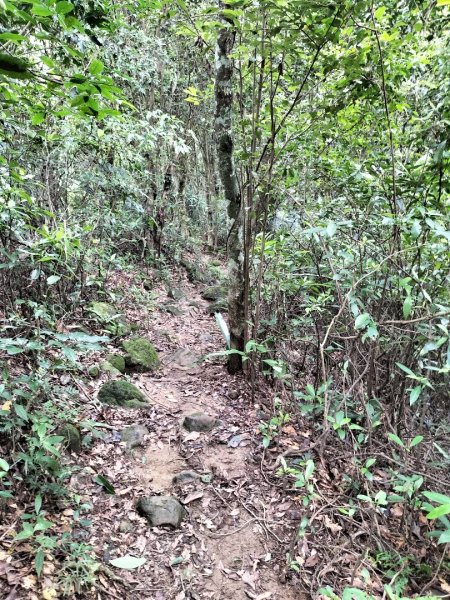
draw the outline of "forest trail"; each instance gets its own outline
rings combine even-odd
[[[71,487],[93,505],[93,521],[88,540],[107,567],[109,560],[126,555],[146,558],[146,563],[136,571],[113,569],[113,580],[100,576],[95,597],[163,600],[206,599],[223,600],[227,599],[288,600],[302,597],[301,593],[285,583],[286,551],[298,525],[299,515],[294,499],[267,483],[261,472],[261,439],[258,428],[260,406],[252,404],[246,393],[244,379],[229,376],[220,358],[201,362],[200,357],[224,349],[224,343],[213,317],[207,312],[208,304],[200,295],[202,289],[183,280],[178,286],[183,298],[170,302],[177,307],[174,314],[159,310],[150,313],[134,308],[132,300],[125,300],[127,318],[140,325],[140,334],[151,340],[159,352],[162,366],[154,373],[132,375],[130,380],[150,399],[149,409],[137,410],[111,408],[98,404],[90,418],[113,427],[85,456],[88,462],[72,479]],[[141,496],[174,495],[186,508],[187,514],[179,529],[153,528],[136,511],[136,503]],[[188,432],[182,426],[183,417],[200,411],[217,419],[215,428],[210,433]],[[129,425],[143,425],[147,430],[141,446],[130,450],[120,439],[120,432]],[[115,495],[109,495],[93,481],[98,474],[105,476],[115,488]],[[195,479],[188,475],[186,484],[173,484],[174,477],[185,471],[196,472]],[[120,287],[124,290],[132,288],[131,274],[121,274]],[[166,288],[158,290],[157,304],[164,307],[168,300]],[[100,382],[94,381],[91,386],[99,388]],[[94,389],[86,390],[86,396],[91,396]]]

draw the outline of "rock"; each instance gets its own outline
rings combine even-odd
[[[172,304],[166,304],[161,306],[161,307],[164,311],[169,313],[175,316],[180,316],[184,313],[181,309],[176,306]]]
[[[116,369],[110,362],[106,361],[105,361],[100,364],[100,370],[111,375],[120,376],[121,372]]]
[[[219,285],[214,286],[209,286],[204,289],[201,295],[203,299],[213,301],[217,301],[223,299],[227,294],[227,290],[225,286]]]
[[[105,302],[92,302],[89,308],[89,310],[97,316],[99,321],[109,333],[118,336],[128,335],[131,331],[131,327],[117,308],[112,305]]]
[[[174,528],[178,528],[186,513],[185,509],[175,497],[169,496],[154,496],[140,498],[137,504],[137,511],[141,516],[145,517],[151,526],[159,527],[160,526],[170,526]]]
[[[181,300],[185,295],[181,289],[177,288],[170,288],[168,291],[168,297],[174,300]]]
[[[148,407],[148,403],[146,398],[138,388],[129,382],[121,380],[106,382],[100,389],[98,395],[98,399],[103,403],[108,405],[132,408]]]
[[[208,432],[212,430],[217,424],[217,420],[213,417],[201,412],[197,412],[192,414],[185,417],[182,424],[185,429],[190,432],[196,431],[197,432]]]
[[[170,355],[165,358],[165,364],[172,366],[176,368],[187,370],[193,369],[197,367],[201,357],[195,355],[192,351],[187,348],[179,348],[176,352]]]
[[[229,390],[228,392],[228,396],[229,398],[234,400],[239,398],[240,394],[238,390]]]
[[[220,300],[210,303],[207,309],[207,313],[212,315],[219,312],[224,313],[228,312],[228,303],[226,299],[220,299]]]
[[[145,426],[137,424],[127,427],[122,431],[121,436],[121,441],[126,443],[128,448],[131,449],[138,446],[142,446],[144,441],[144,437],[149,434],[148,430]]]
[[[180,261],[180,265],[186,270],[188,279],[192,283],[200,282],[205,284],[208,276],[196,265],[190,262],[183,258]]]
[[[93,378],[97,378],[98,377],[100,373],[100,369],[98,365],[94,365],[88,368],[88,375]]]
[[[181,485],[194,482],[200,480],[201,476],[194,471],[185,470],[179,473],[173,477],[173,484],[177,485]]]
[[[71,424],[67,423],[59,430],[58,435],[64,437],[64,445],[69,451],[77,454],[81,453],[82,448],[81,445],[81,437],[80,432],[77,427]]]
[[[159,358],[154,346],[146,339],[141,337],[137,337],[124,341],[122,345],[126,353],[125,360],[126,366],[134,368],[141,371],[155,371],[159,365]]]
[[[128,533],[132,531],[134,527],[130,520],[124,520],[120,522],[119,527],[119,531],[122,533]]]
[[[111,365],[118,371],[121,373],[125,373],[125,359],[122,355],[114,354],[111,353],[106,355],[106,361]]]

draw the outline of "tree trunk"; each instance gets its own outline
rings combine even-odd
[[[219,30],[216,53],[215,94],[216,102],[215,127],[219,173],[224,190],[224,194],[228,205],[228,215],[232,223],[228,238],[229,289],[228,294],[229,324],[232,349],[243,351],[245,342],[244,275],[243,221],[242,217],[241,198],[233,158],[232,111],[233,97],[232,83],[233,73],[233,62],[230,56],[234,43],[235,34],[231,27]],[[228,363],[228,369],[230,373],[236,373],[242,369],[242,357],[238,354],[231,354]]]

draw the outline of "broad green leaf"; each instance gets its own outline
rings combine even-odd
[[[448,531],[444,531],[441,535],[438,540],[438,544],[450,543],[450,529],[446,530]]]
[[[304,478],[305,476],[305,480],[309,480],[315,469],[315,465],[313,461],[314,460],[309,459],[306,464],[305,473]]]
[[[74,5],[70,2],[65,0],[56,3],[56,10],[57,14],[65,15],[69,13],[74,9]]]
[[[41,4],[33,4],[31,11],[34,15],[45,17],[50,16],[54,13],[46,6]]]
[[[434,502],[442,504],[450,504],[450,497],[436,492],[430,492],[426,491],[422,493],[424,494],[423,495],[433,502]]]
[[[419,385],[415,387],[411,390],[409,398],[409,402],[411,406],[415,404],[415,403],[418,399],[423,389],[423,387]]]
[[[106,477],[102,475],[98,475],[95,479],[94,481],[105,489],[106,493],[110,495],[115,495],[115,489],[113,486]]]
[[[138,568],[146,563],[147,559],[142,557],[140,558],[129,555],[124,556],[116,559],[111,560],[110,563],[114,567],[122,569],[130,570]]]
[[[424,437],[420,435],[415,437],[414,437],[410,444],[410,448],[412,448],[419,444],[423,441]]]
[[[9,471],[9,465],[4,459],[0,458],[0,468],[1,470],[6,472]]]
[[[47,283],[48,285],[52,285],[58,282],[61,278],[61,276],[54,275],[47,277]]]
[[[374,14],[376,19],[379,20],[381,20],[385,14],[386,12],[386,8],[385,6],[381,6],[376,9]]]
[[[371,317],[369,313],[363,313],[357,317],[355,321],[355,327],[357,330],[365,328],[371,321]]]
[[[411,313],[412,305],[413,301],[411,296],[407,296],[403,304],[403,317],[406,319]]]
[[[437,0],[437,6],[446,6],[450,5],[450,0]]]
[[[444,504],[442,505],[437,507],[429,513],[427,515],[427,519],[433,520],[450,513],[450,504]]]
[[[42,506],[42,496],[38,495],[35,498],[35,510],[36,514],[39,514]]]
[[[44,551],[41,547],[37,552],[35,556],[35,567],[38,578],[41,575],[45,559],[45,556]]]
[[[396,435],[392,433],[388,433],[388,438],[390,439],[403,448],[405,448],[405,445],[401,439]]]
[[[92,75],[97,75],[101,73],[104,69],[104,65],[100,60],[96,59],[94,59],[91,63],[89,67],[89,73]]]
[[[29,417],[27,412],[25,408],[21,405],[16,403],[13,405],[14,409],[14,410],[18,417],[24,420],[24,421],[28,421]]]

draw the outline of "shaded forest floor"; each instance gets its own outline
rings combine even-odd
[[[355,517],[348,483],[359,475],[351,446],[330,440],[322,447],[309,422],[293,414],[288,423],[278,422],[276,435],[267,449],[262,446],[261,424],[278,415],[275,399],[284,393],[261,378],[254,382],[253,394],[246,375],[232,377],[226,371],[224,357],[210,355],[224,350],[224,341],[207,302],[201,295],[206,285],[189,283],[185,270],[171,273],[170,286],[132,269],[112,274],[105,298],[113,299],[136,333],[154,343],[162,363],[154,373],[101,374],[97,377],[61,376],[59,383],[78,389],[82,423],[83,446],[81,454],[66,454],[63,461],[73,471],[67,487],[80,506],[89,507],[84,516],[62,500],[47,516],[53,523],[52,534],[58,536],[71,531],[77,543],[92,546],[93,581],[77,594],[76,583],[84,577],[75,557],[64,583],[57,560],[48,554],[40,581],[36,577],[29,544],[10,541],[24,511],[17,502],[0,526],[0,597],[8,600],[74,598],[90,600],[112,598],[165,600],[242,599],[264,600],[299,599],[315,595],[325,582],[340,590],[348,585],[382,598],[385,583],[403,572],[412,573],[416,593],[429,585],[438,596],[450,591],[450,586],[426,537],[429,525],[423,514],[415,521],[400,502],[385,514],[368,505]],[[176,496],[187,512],[179,528],[151,527],[135,508],[141,496]],[[131,409],[106,406],[98,401],[98,390],[107,380],[128,379],[149,399],[148,408]],[[280,474],[282,455],[286,469],[297,468],[296,457],[314,457],[316,464],[308,507],[302,505],[309,488],[298,489],[288,471]],[[210,432],[187,431],[182,425],[183,418],[199,411],[217,420]],[[83,357],[85,375],[109,353],[120,352],[121,338],[113,338],[103,351]],[[380,460],[372,475],[380,486],[389,480],[389,457],[380,451]],[[133,570],[115,568],[110,561],[129,555],[142,559],[143,565]],[[140,428],[139,442],[132,448],[122,440],[122,431],[131,426]],[[422,458],[410,456],[411,469],[419,468]],[[79,328],[80,322],[64,323],[64,330]],[[88,322],[89,329],[100,331],[98,323]],[[401,551],[408,554],[406,562],[400,563]],[[301,526],[309,518],[308,534]],[[289,400],[282,410],[290,411]]]
[[[261,437],[258,427],[262,407],[251,400],[245,377],[228,376],[223,358],[203,359],[210,353],[224,350],[224,341],[201,293],[204,286],[190,284],[183,270],[175,286],[183,295],[176,301],[169,298],[167,285],[157,284],[148,292],[140,274],[121,270],[113,275],[109,292],[121,300],[117,305],[140,336],[148,338],[156,347],[162,363],[156,372],[127,375],[101,373],[98,378],[62,378],[61,383],[78,388],[83,421],[95,423],[93,430],[82,428],[85,442],[81,454],[67,454],[63,460],[73,473],[67,488],[79,498],[79,504],[93,507],[84,516],[92,522],[73,531],[75,540],[93,546],[97,566],[93,585],[77,594],[75,590],[76,581],[68,577],[65,597],[173,600],[194,599],[286,599],[303,597],[286,579],[286,550],[295,532],[299,516],[295,500],[267,482],[261,470]],[[0,529],[3,544],[0,556],[0,596],[9,600],[63,597],[61,583],[57,583],[60,566],[52,559],[46,560],[40,581],[35,575],[29,546],[25,542],[12,548],[8,536],[12,526],[8,518]],[[136,503],[141,496],[170,495],[179,499],[188,513],[178,529],[152,527],[136,512]],[[98,389],[108,380],[125,378],[136,385],[150,401],[146,409],[129,409],[105,406],[97,400]],[[182,428],[182,417],[200,411],[218,419],[211,433],[189,432]],[[48,516],[54,523],[52,533],[59,536],[74,529],[74,510],[61,501],[59,510]],[[147,562],[137,570],[117,569],[107,565],[111,560],[126,555],[143,558]],[[121,440],[121,432],[127,427],[139,425],[147,429],[138,446],[132,448]],[[108,353],[119,350],[122,341],[118,338],[100,353],[87,355],[84,360],[85,373]],[[173,478],[185,471],[195,472],[195,478],[178,485]],[[115,489],[112,495],[98,483],[98,476],[105,478]],[[64,328],[69,330],[77,324],[65,323]],[[166,311],[169,304],[175,314]]]
[[[202,299],[197,288],[183,280],[179,288],[185,296],[175,304],[180,312],[178,316],[156,310],[150,315],[132,309],[132,302],[126,316],[140,325],[140,333],[153,341],[162,359],[162,365],[155,375],[140,374],[131,379],[149,399],[151,406],[148,410],[132,410],[101,407],[89,417],[115,427],[111,433],[86,456],[86,465],[72,481],[72,486],[93,504],[94,519],[90,541],[105,561],[127,554],[147,558],[147,563],[138,571],[123,571],[120,584],[115,581],[117,597],[164,600],[192,598],[253,598],[264,599],[299,598],[298,594],[280,583],[286,545],[293,534],[295,523],[288,518],[295,505],[263,480],[255,452],[259,444],[257,407],[251,404],[242,381],[228,375],[223,365],[213,361],[200,362],[201,357],[223,349],[224,343],[213,318],[207,312],[208,303]],[[154,494],[175,495],[186,506],[188,514],[180,529],[151,528],[135,511],[137,498]],[[196,412],[203,412],[218,419],[220,424],[210,433],[188,432],[181,427],[182,417]],[[126,425],[144,425],[148,431],[143,447],[128,451],[117,435]],[[104,495],[92,481],[92,474],[102,472],[116,488],[116,495]],[[174,477],[185,470],[198,472],[202,479],[179,486],[173,483]],[[165,289],[161,289],[155,299],[158,305],[168,302]],[[132,283],[125,278],[120,282],[125,290]],[[103,585],[111,595],[111,581]],[[89,398],[96,395],[93,388],[88,391]]]

